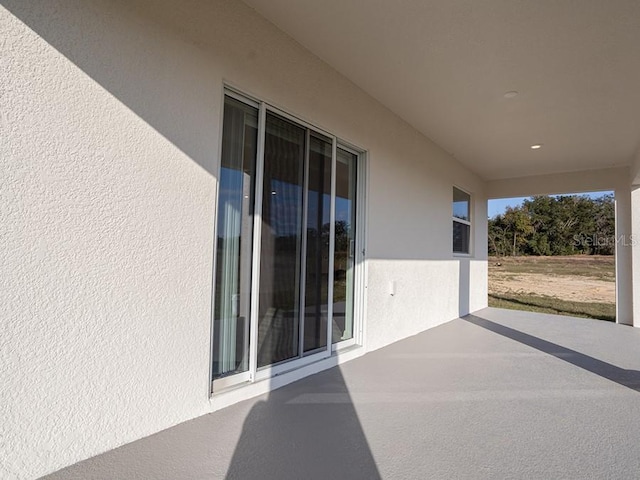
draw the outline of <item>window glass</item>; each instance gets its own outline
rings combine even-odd
[[[455,221],[453,223],[453,249],[454,253],[469,253],[470,225],[465,224]]]
[[[469,221],[470,219],[470,195],[454,187],[453,190],[453,216],[457,218]]]
[[[470,254],[471,221],[470,212],[470,195],[467,193],[453,186],[453,199],[452,206],[453,222],[453,252],[457,253]]]

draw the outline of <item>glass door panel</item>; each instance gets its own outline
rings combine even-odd
[[[342,149],[337,148],[336,173],[335,228],[333,303],[332,342],[335,343],[353,338],[354,312],[354,279],[355,257],[356,207],[356,185],[357,155]]]
[[[306,130],[269,112],[266,119],[260,265],[257,359],[258,367],[277,363],[299,355],[300,282],[302,251],[302,226],[304,178],[305,143]]]
[[[291,366],[278,364],[297,359],[303,364],[331,353],[331,344],[354,339],[354,313],[356,241],[356,199],[358,155],[336,145],[335,140],[274,112],[270,107],[247,100],[229,91],[225,97],[221,163],[218,198],[212,362],[214,379],[221,388],[254,378],[265,378]]]
[[[226,96],[224,112],[221,167],[219,179],[219,194],[217,227],[214,317],[213,336],[213,377],[217,378],[247,371],[249,367],[250,295],[252,252],[252,225],[257,142],[258,109]]]
[[[332,141],[331,140],[311,134],[309,144],[308,186],[306,206],[307,210],[305,272],[305,291],[303,333],[303,351],[307,353],[327,346],[327,339],[328,291],[329,279],[329,249],[331,194]]]

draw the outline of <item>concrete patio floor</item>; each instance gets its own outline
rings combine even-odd
[[[196,419],[80,463],[45,478],[54,479],[198,479],[225,478],[252,479],[413,479],[552,478],[575,479],[600,478],[640,479],[640,330],[606,322],[486,308],[462,319],[458,319],[270,393]]]

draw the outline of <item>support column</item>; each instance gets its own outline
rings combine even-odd
[[[628,242],[630,244],[632,253],[631,272],[632,279],[631,283],[632,295],[632,324],[636,327],[640,327],[640,185],[635,185],[631,187],[631,231],[632,235]]]
[[[616,236],[615,257],[616,283],[616,323],[630,325],[634,325],[634,293],[633,289],[634,271],[636,272],[636,276],[640,276],[640,270],[633,268],[632,235],[632,192],[630,187],[615,189],[615,232]],[[640,221],[640,190],[636,199],[635,217]],[[640,251],[635,256],[640,262]],[[640,277],[636,284],[640,286]],[[638,320],[635,326],[640,326]]]

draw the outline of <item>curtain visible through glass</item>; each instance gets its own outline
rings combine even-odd
[[[217,229],[217,240],[214,311],[214,334],[213,367],[214,378],[247,371],[249,366],[250,295],[252,252],[253,213],[257,140],[258,110],[226,96],[224,112],[222,151],[219,187]]]

